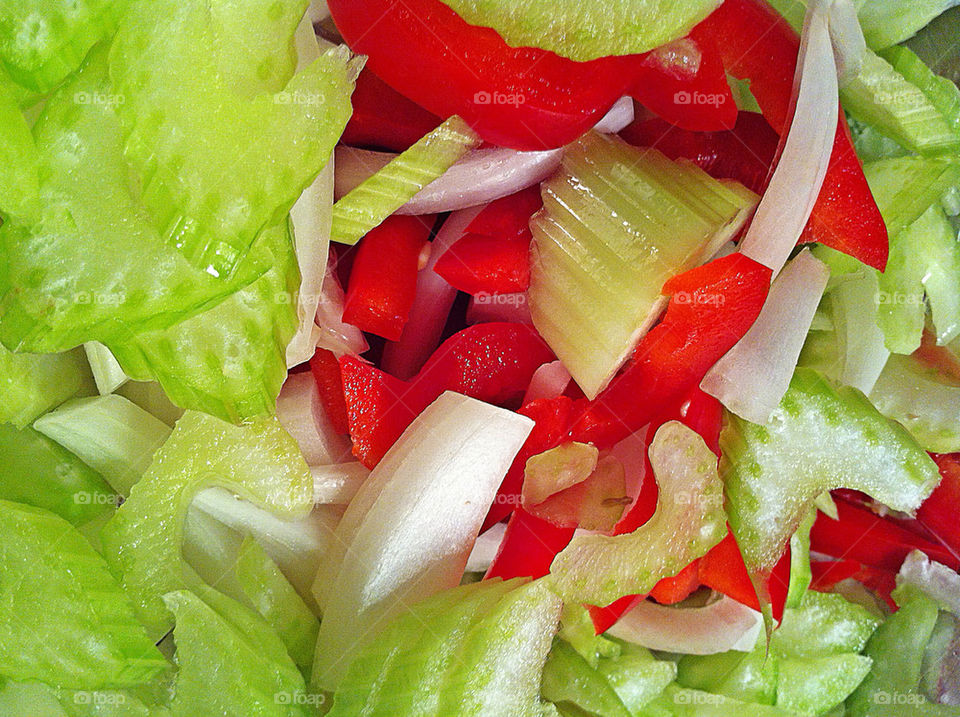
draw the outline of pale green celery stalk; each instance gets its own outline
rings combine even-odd
[[[80,392],[87,384],[89,372],[81,349],[59,354],[39,354],[13,353],[0,344],[0,423],[11,423],[22,429],[47,411]]]
[[[788,591],[785,606],[789,608],[799,607],[812,582],[812,573],[810,563],[810,532],[817,515],[817,508],[813,505],[790,538],[791,558]],[[829,496],[828,491],[820,494]]]
[[[721,435],[722,458],[720,470],[724,480],[730,524],[750,571],[759,575],[773,568],[787,542],[815,500],[823,491],[842,487],[856,489],[897,510],[914,511],[940,481],[936,465],[901,426],[883,417],[861,392],[849,387],[834,388],[821,374],[802,367],[796,371],[791,386],[767,427],[750,424],[728,413]]]
[[[609,682],[599,673],[568,643],[560,638],[555,638],[543,669],[540,691],[541,697],[553,703],[566,703],[574,705],[588,713],[608,717],[631,717],[631,713],[623,703]]]
[[[916,224],[916,231],[911,233],[915,242],[913,248],[917,254],[926,258],[925,270],[922,281],[930,307],[937,341],[940,345],[948,344],[960,335],[960,245],[956,231],[940,206],[934,205]]]
[[[901,423],[924,449],[932,452],[947,453],[960,451],[960,386],[950,382],[933,369],[908,356],[892,356],[868,398],[886,416]]]
[[[125,373],[108,348],[99,342],[86,342],[83,347],[100,395],[111,394],[130,379]]]
[[[922,158],[912,156],[885,159],[865,164],[864,171],[870,187],[885,222],[890,236],[894,236],[914,222],[932,205],[939,202],[946,192],[960,183],[960,160],[952,157]]]
[[[312,507],[312,480],[295,442],[274,419],[260,419],[238,427],[200,413],[188,412],[177,424],[171,436],[156,453],[146,473],[133,487],[128,498],[100,533],[107,563],[122,577],[123,584],[133,600],[139,617],[148,627],[151,637],[160,638],[172,625],[172,617],[163,604],[161,595],[185,586],[184,566],[180,551],[185,514],[195,494],[206,487],[220,486],[282,517],[292,519],[303,517]]]
[[[925,27],[935,18],[958,4],[957,0],[864,0],[860,6],[858,14],[863,31],[869,46],[875,50],[881,50],[904,41]]]
[[[105,561],[69,523],[46,510],[0,500],[0,558],[5,574],[17,577],[0,582],[0,674],[21,681],[37,680],[58,688],[88,690],[148,683],[169,668],[137,620],[129,600],[111,573]]]
[[[649,450],[650,460],[659,489],[657,510],[649,521],[632,533],[618,536],[590,535],[575,536],[569,545],[556,557],[551,568],[550,579],[565,600],[606,606],[623,595],[647,593],[662,578],[675,575],[683,568],[722,540],[726,532],[726,517],[723,506],[723,486],[717,473],[716,458],[699,435],[677,421],[670,421],[658,430]]]
[[[117,497],[101,476],[75,455],[32,428],[17,429],[11,425],[0,424],[0,498],[23,503],[48,510],[77,526],[86,524],[110,512],[117,501]]]
[[[835,286],[828,294],[835,329],[830,333],[836,343],[838,366],[827,373],[841,384],[851,386],[866,393],[870,391],[876,382],[890,354],[884,334],[877,320],[879,289],[879,273],[865,267],[856,273],[838,278]]]
[[[935,106],[954,133],[960,137],[960,90],[950,79],[938,75],[909,48],[901,46],[895,46],[882,51],[881,56],[889,62],[896,71],[921,90],[930,102]]]
[[[354,244],[367,233],[380,224],[427,185],[439,177],[466,153],[480,144],[480,138],[459,116],[453,116],[348,193],[334,204],[331,240],[343,244]]]
[[[887,137],[868,124],[860,122],[847,114],[847,120],[850,128],[854,146],[858,158],[863,162],[870,162],[885,159],[906,156],[911,153],[896,141]]]
[[[650,651],[640,646],[627,643],[619,643],[621,649],[620,654],[601,657],[596,669],[604,676],[631,714],[639,713],[648,703],[659,695],[677,677],[677,665],[673,661],[655,659]]]
[[[759,198],[735,182],[718,182],[688,161],[673,162],[654,149],[635,149],[616,137],[591,132],[569,148],[564,155],[562,169],[543,185],[544,208],[531,221],[533,236],[529,298],[533,323],[590,399],[603,389],[666,305],[660,291],[665,280],[706,260],[740,230]]]
[[[924,74],[902,54],[889,55],[889,59],[897,58],[897,67],[909,73],[910,77],[906,77],[885,58],[867,50],[859,74],[842,87],[841,96],[844,108],[852,115],[892,138],[912,151],[924,154],[937,154],[955,151],[960,145],[960,130],[957,126],[957,108],[951,104],[949,95],[936,83],[936,77],[908,49],[897,48],[911,55],[924,70]]]
[[[512,46],[539,47],[578,61],[585,61],[607,56],[642,53],[683,37],[721,3],[716,0],[695,0],[674,4],[651,3],[644,0],[617,0],[600,5],[569,0],[522,0],[508,4],[485,2],[481,0],[443,0],[470,24],[494,28]]]
[[[592,668],[597,668],[601,657],[615,658],[622,652],[620,643],[604,636],[596,634],[593,621],[587,609],[582,605],[574,603],[565,603],[558,636],[567,642],[581,655]]]
[[[304,674],[309,675],[317,640],[319,621],[271,559],[257,542],[248,536],[240,548],[238,561],[235,568],[238,583],[252,606],[272,627],[283,641],[291,657]]]
[[[450,589],[413,605],[389,625],[352,660],[334,697],[329,717],[391,717],[414,713],[425,717],[507,715],[514,717],[540,717],[539,694],[541,674],[557,625],[563,604],[542,580],[524,584],[523,578],[509,581],[490,580]]]
[[[156,381],[132,381],[127,382],[117,390],[118,395],[121,395],[156,417],[172,428],[175,423],[184,413],[184,409],[176,406],[172,403],[163,391],[161,386]]]
[[[642,717],[718,717],[742,717],[746,715],[753,717],[795,717],[796,713],[775,706],[743,701],[714,693],[682,687],[676,684],[670,684],[663,693],[641,711]]]
[[[39,190],[36,146],[26,119],[21,111],[17,88],[0,68],[0,154],[0,165],[5,168],[0,180],[0,211],[6,219],[12,216],[25,219],[35,213]],[[0,53],[2,53],[2,30],[0,30]]]

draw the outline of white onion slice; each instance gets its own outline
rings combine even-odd
[[[542,365],[535,371],[522,401],[523,405],[535,400],[557,397],[565,391],[571,379],[571,375],[559,360]]]
[[[830,275],[828,267],[805,249],[787,265],[775,281],[756,321],[739,342],[724,355],[706,374],[700,385],[702,390],[720,400],[730,411],[751,422],[765,424],[786,393],[814,315]]]
[[[916,586],[945,608],[960,618],[960,575],[941,563],[930,560],[924,553],[918,550],[914,550],[905,558],[897,577],[897,584],[907,583]]]
[[[428,264],[418,272],[415,297],[399,342],[387,342],[384,351],[382,366],[385,371],[402,379],[409,379],[419,370],[439,344],[443,329],[458,291],[432,269],[440,256],[462,237],[467,227],[484,207],[476,207],[452,213],[446,220],[432,241]]]
[[[796,244],[809,218],[821,188],[828,166],[837,129],[839,100],[837,74],[828,26],[827,4],[820,0],[814,0],[808,10],[798,61],[795,82],[796,99],[794,116],[779,161],[740,248],[743,254],[772,269],[774,276],[780,271]]]
[[[857,14],[857,8],[852,0],[833,0],[829,10],[829,25],[832,44],[841,86],[856,77],[860,71],[867,48],[865,38]]]
[[[352,462],[310,466],[310,471],[313,478],[314,494],[314,503],[318,505],[325,504],[348,505],[370,472],[367,468],[357,461]]]
[[[763,621],[761,613],[728,597],[724,596],[704,607],[686,608],[660,605],[649,600],[640,601],[613,626],[607,631],[611,636],[652,649],[692,655],[709,655],[733,650],[747,652],[753,649],[761,632]]]
[[[366,351],[369,347],[360,329],[342,321],[345,296],[336,274],[336,257],[332,252],[328,259],[317,308],[316,321],[319,331],[318,347],[327,349],[338,355],[348,354],[357,355]]]
[[[482,148],[473,151],[456,163],[440,177],[425,187],[412,199],[398,210],[398,214],[431,214],[452,211],[487,203],[518,192],[542,181],[555,171],[562,158],[563,148],[534,152],[525,152],[502,148]],[[338,146],[335,196],[341,197],[388,163],[397,155]],[[625,97],[617,101],[594,128],[598,131],[608,133],[618,132],[634,120],[633,99]]]
[[[518,293],[500,294],[489,294],[483,293],[472,296],[468,306],[466,319],[468,324],[492,322],[508,322],[532,325],[532,321],[527,294],[523,292]]]
[[[310,4],[305,15],[313,25],[324,20],[330,16],[330,12],[325,0],[311,0]]]
[[[346,438],[334,431],[320,401],[319,392],[315,381],[310,371],[289,376],[282,388],[277,400],[277,418],[290,435],[295,439],[308,465],[315,465],[335,463],[350,459],[350,445]]]
[[[104,395],[111,394],[130,380],[108,347],[97,341],[91,341],[82,344],[99,394]]]
[[[464,572],[486,572],[490,567],[498,552],[506,531],[506,523],[497,523],[478,537],[470,554]]]
[[[415,419],[368,477],[344,514],[317,578],[315,588],[325,615],[317,641],[326,648],[318,653],[313,679],[323,689],[335,689],[364,639],[412,603],[459,584],[478,532],[503,478],[534,424],[531,420],[513,412],[447,391]]]

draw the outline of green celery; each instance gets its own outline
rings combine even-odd
[[[860,490],[896,510],[914,511],[940,481],[935,464],[901,426],[885,419],[859,390],[848,387],[835,388],[815,371],[799,367],[783,400],[767,426],[754,425],[728,413],[721,437],[721,474],[724,478],[730,524],[749,569],[758,574],[773,568],[788,540],[818,496],[826,490],[842,487]]]
[[[544,209],[531,220],[533,236],[529,297],[532,319],[536,327],[590,399],[596,396],[609,381],[665,306],[659,290],[667,279],[706,260],[740,230],[758,198],[739,184],[719,182],[688,161],[673,162],[656,150],[633,148],[618,138],[590,132],[565,152],[562,169],[543,185]]]
[[[459,116],[453,116],[348,193],[333,205],[331,241],[352,245],[416,195],[422,189],[440,176],[470,150],[480,145],[480,138]]]
[[[101,395],[111,394],[130,379],[125,373],[108,348],[99,342],[93,341],[85,343],[83,347],[98,390]]]
[[[773,705],[776,700],[780,674],[780,659],[778,655],[768,653],[765,641],[761,638],[750,653],[731,651],[710,655],[685,655],[679,660],[677,681],[682,686],[700,690],[751,703]]]
[[[16,88],[0,69],[0,155],[0,166],[5,167],[0,179],[0,211],[5,217],[14,216],[22,218],[29,217],[35,210],[39,192],[39,182],[37,170],[37,150],[27,121],[20,109]],[[4,9],[0,9],[0,48],[2,48],[2,20]]]
[[[493,28],[512,46],[539,47],[578,61],[585,61],[612,55],[636,54],[648,51],[685,36],[689,30],[719,5],[718,0],[691,0],[687,2],[666,4],[649,0],[615,0],[599,5],[568,0],[523,0],[509,4],[477,0],[442,0],[469,23]]]
[[[153,637],[160,638],[172,625],[172,617],[163,605],[162,594],[184,587],[184,568],[180,552],[184,517],[194,495],[205,487],[221,486],[285,518],[300,518],[312,508],[312,480],[297,446],[275,419],[262,419],[237,427],[203,414],[189,411],[177,424],[169,439],[156,453],[149,469],[133,487],[128,498],[101,532],[104,554],[133,600],[138,614]]]
[[[957,0],[860,0],[859,4],[858,15],[863,31],[869,46],[875,50],[880,50],[904,41],[925,27],[938,16],[957,4]]]
[[[75,455],[31,427],[17,429],[13,426],[0,424],[0,499],[19,502],[51,511],[74,525],[83,525],[108,513],[117,502],[117,497],[101,476]]]
[[[902,46],[895,46],[882,51],[881,56],[889,62],[895,70],[920,89],[931,103],[935,106],[956,136],[960,137],[960,89],[949,79],[936,74],[909,48]]]
[[[722,695],[683,687],[672,684],[639,714],[643,717],[741,717],[745,715],[752,717],[795,717],[795,713],[770,705],[766,705],[753,702],[746,702]]]
[[[808,591],[799,606],[786,609],[781,624],[773,634],[770,645],[771,653],[779,657],[800,659],[824,657],[849,653],[860,654],[880,622],[874,615],[861,606],[851,602],[837,594]]]
[[[841,703],[861,684],[871,668],[872,660],[866,656],[850,653],[817,658],[794,658],[781,660],[776,705],[796,713],[807,714],[822,714]]]
[[[599,717],[632,717],[630,713],[608,681],[586,662],[584,658],[566,641],[556,638],[544,665],[540,693],[543,698],[554,703],[568,703]]]
[[[960,183],[960,160],[951,157],[923,158],[911,156],[879,160],[864,164],[864,172],[891,237],[895,236],[914,222],[932,205],[938,202],[947,191]]]
[[[583,605],[572,603],[565,604],[558,636],[571,645],[586,661],[592,668],[596,669],[602,657],[615,658],[621,654],[621,643],[601,635],[596,634],[594,624],[589,612]]]
[[[790,548],[791,554],[788,591],[785,607],[799,607],[812,582],[812,573],[810,563],[810,531],[817,516],[817,507],[813,505],[796,530],[790,538]],[[828,491],[821,494],[829,496]]]
[[[68,522],[45,510],[0,500],[0,565],[6,579],[0,583],[0,675],[22,681],[38,680],[59,688],[89,690],[147,683],[166,671],[169,666],[136,620],[130,601],[109,571],[106,562]]]
[[[858,158],[863,162],[869,162],[878,160],[905,156],[911,153],[894,140],[887,137],[868,124],[860,122],[848,115],[847,120],[850,128],[854,146]]]
[[[85,388],[89,379],[89,371],[81,349],[59,354],[37,354],[13,353],[0,344],[0,424],[9,422],[22,429],[47,411],[62,403]]]
[[[655,659],[649,650],[637,645],[623,644],[620,654],[601,658],[596,669],[603,675],[628,709],[633,714],[640,712],[647,704],[658,696],[677,677],[677,665],[672,661]]]

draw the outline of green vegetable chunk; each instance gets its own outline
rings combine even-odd
[[[89,384],[89,370],[82,351],[76,350],[60,354],[36,354],[14,353],[0,345],[0,423],[11,423],[22,429],[47,411],[64,402]]]
[[[569,643],[561,639],[555,639],[544,667],[541,685],[541,697],[555,703],[569,703],[589,713],[603,717],[632,717],[609,682],[586,662]]]

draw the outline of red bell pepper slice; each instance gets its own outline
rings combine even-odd
[[[412,380],[402,381],[352,356],[345,356],[340,359],[349,426],[354,455],[367,467],[373,468],[413,419],[447,389],[494,404],[507,405],[521,398],[537,368],[553,359],[553,354],[532,328],[521,324],[487,323],[466,328],[443,343]]]
[[[452,286],[471,295],[486,294],[492,295],[523,292],[528,288],[530,279],[529,250],[529,240],[513,238],[492,237],[469,233],[460,239],[440,257],[434,267],[434,271],[441,276]]]
[[[956,556],[960,555],[960,493],[960,454],[930,454],[939,467],[942,481],[917,511],[917,520],[937,537]]]
[[[692,562],[675,576],[662,579],[651,589],[649,596],[661,604],[668,605],[675,604],[689,597],[701,584],[699,577],[699,559]]]
[[[783,136],[788,128],[793,84],[800,43],[798,35],[772,7],[762,0],[727,0],[700,24],[699,30],[715,37],[727,71],[736,76],[750,80],[750,88],[770,125]],[[886,229],[856,156],[844,116],[841,111],[831,159],[821,191],[807,226],[801,238],[802,242],[817,241],[848,254],[877,269],[883,270],[888,256],[888,241]]]
[[[525,577],[538,578],[546,575],[555,556],[564,549],[573,537],[574,529],[558,527],[547,521],[533,515],[518,506],[512,514],[499,550],[485,577],[509,579],[516,577]]]
[[[339,362],[333,352],[322,348],[317,350],[315,354],[310,361],[310,368],[318,388],[321,403],[333,429],[340,434],[345,434],[349,432],[347,413],[342,376]]]
[[[595,124],[616,100],[629,93],[674,123],[693,129],[719,129],[732,126],[736,118],[736,107],[724,73],[714,37],[693,33],[690,39],[702,56],[697,71],[690,78],[667,66],[657,53],[605,58],[579,63],[542,49],[510,47],[493,29],[470,25],[439,0],[407,0],[390,4],[377,0],[329,0],[328,5],[337,28],[353,50],[368,56],[369,67],[390,86],[443,119],[455,114],[464,118],[487,142],[516,149],[535,150],[554,148],[571,142]]]
[[[743,336],[756,319],[768,293],[771,273],[770,269],[737,252],[671,278],[662,289],[671,299],[662,321],[641,340],[629,364],[594,401],[590,402],[575,422],[572,433],[574,440],[593,442],[601,447],[610,447],[643,426],[692,387],[698,385],[709,368]]]
[[[851,559],[841,559],[826,561],[811,561],[811,589],[823,592],[829,592],[840,582],[853,577],[858,573],[861,567],[860,563]]]
[[[441,124],[441,119],[394,90],[368,68],[364,68],[357,80],[351,99],[353,113],[340,140],[348,145],[402,152]]]
[[[343,320],[363,330],[394,341],[400,338],[414,300],[420,255],[428,239],[434,222],[432,216],[422,217],[394,215],[372,230],[361,240],[353,259],[343,313]]]
[[[863,507],[858,506],[839,497],[835,497],[839,520],[834,520],[822,513],[818,515],[811,531],[811,549],[832,557],[853,559],[867,566],[894,572],[898,571],[907,555],[914,550],[921,550],[933,560],[944,564],[954,570],[960,569],[960,560],[945,547],[927,540]]]

